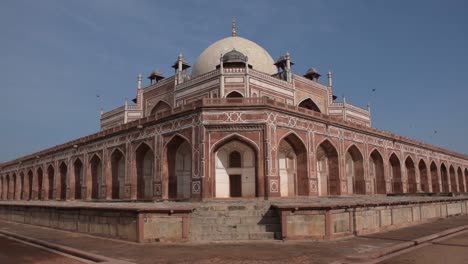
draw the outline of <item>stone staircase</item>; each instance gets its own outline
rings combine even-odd
[[[271,204],[265,201],[251,202],[240,201],[238,202],[231,202],[202,205],[194,209],[190,216],[190,227],[189,240],[194,241],[218,241],[241,240],[266,240],[281,239],[281,228],[279,216],[275,210],[270,209]]]

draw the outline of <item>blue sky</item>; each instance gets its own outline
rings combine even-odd
[[[171,66],[180,51],[192,65],[200,53],[214,41],[229,36],[232,18],[237,18],[238,35],[256,42],[265,48],[275,59],[289,50],[295,64],[293,70],[302,74],[310,67],[314,67],[324,74],[330,69],[334,76],[334,92],[340,99],[344,94],[349,102],[364,107],[369,102],[372,107],[373,127],[385,130],[459,152],[468,154],[468,1],[402,1],[398,0],[358,1],[144,1],[99,0],[94,1],[70,0],[1,0],[0,6],[0,85],[2,102],[0,106],[0,161],[6,161],[95,132],[99,129],[99,107],[109,110],[123,104],[125,97],[134,98],[137,75],[140,71],[145,76],[155,68],[168,76],[172,74]]]

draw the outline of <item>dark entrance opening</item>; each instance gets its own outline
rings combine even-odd
[[[230,185],[230,197],[242,197],[242,191],[241,193],[242,186],[241,179],[241,175],[229,175]]]

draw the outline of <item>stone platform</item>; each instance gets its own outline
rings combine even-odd
[[[347,197],[276,199],[265,200],[261,199],[222,200],[199,202],[149,202],[141,203],[119,202],[47,201],[0,201],[0,219],[15,222],[136,242],[147,243],[158,241],[210,241],[300,239],[328,240],[395,229],[456,215],[468,214],[468,196],[451,197],[447,196],[355,196]]]

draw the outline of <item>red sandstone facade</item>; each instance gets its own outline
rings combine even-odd
[[[0,164],[0,196],[2,200],[199,200],[235,197],[254,197],[335,196],[407,193],[468,192],[468,156],[460,154],[371,128],[370,110],[359,108],[345,102],[335,102],[330,72],[327,86],[318,82],[319,74],[312,69],[303,76],[292,73],[289,53],[275,63],[278,73],[263,72],[257,57],[250,58],[242,53],[244,43],[234,35],[226,40],[237,48],[219,57],[219,64],[210,71],[190,76],[186,71],[189,66],[180,55],[174,66],[176,74],[165,79],[157,72],[150,76],[151,84],[143,89],[139,78],[135,105],[125,105],[102,115],[100,132],[11,161]]]

